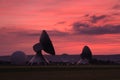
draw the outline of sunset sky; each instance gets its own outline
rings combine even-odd
[[[13,52],[18,50],[23,51],[27,54],[35,54],[35,53],[32,48],[33,45],[39,41],[39,39],[42,30],[46,30],[48,33],[53,43],[57,55],[65,53],[70,54],[80,54],[84,46],[87,45],[89,46],[93,53],[93,55],[97,55],[120,54],[120,0],[0,0],[0,55],[11,55]]]

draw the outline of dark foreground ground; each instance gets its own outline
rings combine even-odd
[[[120,80],[120,65],[80,65],[78,66],[0,66],[0,80]]]

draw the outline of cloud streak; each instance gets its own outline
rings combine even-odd
[[[120,10],[120,4],[116,4],[116,5],[112,7],[113,9]]]
[[[78,22],[76,23],[77,22],[73,23],[72,27],[74,28],[72,28],[74,33],[76,34],[80,34],[91,35],[97,35],[110,34],[120,34],[120,25],[109,25],[97,26],[93,26],[86,24],[88,23],[82,23]],[[78,25],[75,25],[76,24]]]
[[[22,38],[27,40],[27,38],[31,38],[31,39],[35,37],[40,37],[40,33],[41,35],[42,30],[30,30],[17,28],[11,27],[12,28],[3,27],[1,28],[0,29],[0,37],[1,41],[3,37],[5,38],[9,38],[12,39],[9,37],[14,37],[15,39]],[[66,32],[62,32],[57,30],[47,30],[48,34],[53,37],[62,37],[70,35],[70,34]],[[15,38],[16,37],[18,38]],[[9,40],[10,39],[8,39],[8,40]],[[4,41],[4,40],[3,39],[3,41]]]
[[[98,16],[94,15],[90,17],[90,22],[92,23],[96,23],[100,21],[101,20],[105,19],[107,16],[106,15],[102,15]]]

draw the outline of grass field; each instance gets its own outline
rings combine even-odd
[[[120,80],[120,65],[80,65],[78,66],[0,66],[0,80]]]

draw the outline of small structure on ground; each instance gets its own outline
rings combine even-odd
[[[11,56],[11,64],[18,65],[25,65],[26,63],[26,59],[27,57],[25,53],[21,51],[18,51],[14,52]]]

